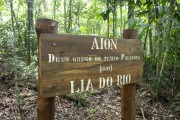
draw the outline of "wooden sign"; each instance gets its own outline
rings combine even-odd
[[[49,97],[78,92],[82,92],[86,91],[95,90],[106,87],[109,87],[113,85],[123,85],[137,82],[142,80],[143,70],[143,52],[141,46],[141,41],[136,39],[116,39],[108,38],[93,36],[72,35],[50,34],[41,34],[39,42],[39,78],[39,82],[41,83],[40,90],[41,95],[45,97]]]

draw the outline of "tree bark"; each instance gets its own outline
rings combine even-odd
[[[54,0],[53,13],[53,18],[56,19],[56,2],[58,1]]]
[[[55,104],[55,97],[45,98],[42,96],[41,97],[40,91],[41,81],[38,81],[38,90],[37,107],[37,119],[40,120],[54,120]],[[58,33],[58,22],[50,19],[46,19],[47,18],[43,19],[38,19],[36,22],[36,29],[38,41],[38,46],[39,44],[39,38],[41,34],[46,33],[52,34],[54,33]],[[38,72],[38,78],[40,78],[41,77],[39,73],[39,70]],[[39,51],[38,52],[39,54]]]
[[[113,10],[114,8],[113,15],[113,37],[116,37],[116,27],[117,19],[116,6],[117,2],[116,4],[116,0],[114,0],[113,3]]]
[[[69,15],[68,28],[68,33],[71,33],[72,31],[72,0],[69,0]]]
[[[160,76],[162,76],[162,75],[166,61],[166,60],[168,56],[170,43],[170,38],[172,26],[173,21],[172,20],[172,15],[174,11],[174,8],[175,0],[170,0],[169,13],[169,17],[170,15],[168,22],[168,27],[166,37],[166,49],[164,55],[164,57],[160,72]]]
[[[152,29],[150,28],[148,33],[149,35],[149,45],[150,57],[153,53],[153,49],[152,38]]]
[[[66,7],[66,0],[64,0],[64,29],[66,33],[67,31],[67,20]]]
[[[120,9],[120,38],[122,38],[122,35],[123,25],[122,12],[122,8],[121,4],[119,5]]]
[[[132,20],[130,19],[134,18],[134,0],[128,0],[128,20]],[[128,27],[131,28],[132,28],[131,22],[129,22]]]
[[[13,8],[13,0],[10,0],[10,4],[11,12],[11,16],[12,28],[14,37],[16,37],[15,27],[15,23],[16,19],[15,14]]]
[[[107,13],[107,39],[109,36],[109,23],[110,25],[109,17],[109,13]],[[108,10],[109,8],[109,2],[108,0],[106,4],[107,8]]]
[[[136,89],[135,88],[136,84],[134,83],[130,83],[132,84],[123,85],[122,87],[121,104],[121,120],[135,120],[135,113],[136,109],[135,105],[136,107],[135,102],[135,93]],[[123,33],[123,38],[126,39],[137,39],[137,30],[133,29],[126,29],[128,30],[124,30]]]
[[[164,56],[161,67],[158,78],[158,83],[157,87],[156,94],[157,99],[159,99],[159,91],[161,82],[161,78],[163,75],[164,70],[166,61],[168,56],[170,44],[170,38],[172,26],[173,21],[172,20],[172,16],[173,18],[172,14],[174,13],[174,8],[175,0],[170,0],[169,13],[168,12],[169,15],[168,24],[167,28],[168,26],[167,30],[166,39],[166,49],[164,53]]]
[[[146,46],[147,42],[147,39],[149,28],[147,28],[145,37],[144,41],[143,50],[146,51],[147,45]],[[147,51],[148,53],[148,50]]]
[[[27,64],[29,65],[31,62],[31,48],[32,50],[32,55],[34,55],[35,49],[35,41],[34,41],[31,39],[32,33],[34,29],[33,16],[33,10],[34,0],[27,0],[27,8],[28,6],[27,14],[28,12],[27,17]]]

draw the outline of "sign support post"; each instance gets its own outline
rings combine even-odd
[[[55,104],[55,97],[51,97],[47,98],[43,97],[40,93],[40,88],[41,84],[42,84],[40,80],[38,82],[38,90],[37,107],[37,119],[40,120],[54,120]],[[45,19],[38,19],[36,22],[36,30],[38,41],[38,46],[39,44],[39,38],[41,34],[46,33],[53,34],[58,33],[58,22],[53,20],[44,18]],[[40,68],[38,64],[38,79],[40,79]],[[38,55],[39,53],[39,47],[38,49]],[[38,59],[38,63],[39,65],[39,61]]]
[[[132,84],[122,85],[121,105],[121,120],[135,120],[135,113],[136,109],[135,98],[135,91],[136,83],[130,83]],[[128,30],[124,30],[123,33],[123,38],[126,39],[137,39],[137,30],[135,29],[126,29]]]

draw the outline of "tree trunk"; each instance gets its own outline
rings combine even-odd
[[[72,0],[69,0],[69,14],[68,18],[69,16],[68,25],[68,33],[71,33],[72,31]]]
[[[67,13],[66,10],[67,12],[66,7],[66,0],[64,0],[64,28],[65,32],[69,32],[67,30]]]
[[[107,39],[109,36],[109,13],[107,13]],[[109,2],[106,3],[107,9],[109,8]]]
[[[20,96],[19,95],[20,93],[17,80],[17,68],[13,66],[14,68],[13,67],[14,73],[15,87],[16,100],[18,108],[18,112],[21,113],[21,107]],[[13,8],[13,0],[10,0],[11,15],[12,27],[14,40],[13,38],[13,47],[16,48],[17,47],[16,42],[16,36],[15,23],[14,24],[15,20],[17,24],[17,22]],[[13,58],[16,58],[16,50],[14,50],[13,53]]]
[[[150,55],[154,54],[153,53],[153,49],[152,38],[152,29],[150,27],[149,31],[148,35],[149,33],[149,47]]]
[[[116,37],[116,24],[117,20],[116,17],[117,19],[116,12],[116,1],[114,0],[113,7],[114,8],[113,15],[113,37]]]
[[[157,44],[157,59],[156,64],[157,62],[156,69],[156,80],[159,80],[159,73],[160,59],[160,33],[161,35],[160,28],[160,19],[158,23],[157,22],[158,30],[158,37],[157,41],[158,39]]]
[[[53,18],[56,19],[56,0],[54,0],[53,11]]]
[[[164,70],[166,61],[168,56],[170,43],[170,38],[172,26],[172,21],[173,23],[171,16],[172,18],[173,11],[174,13],[174,8],[175,0],[170,0],[169,13],[168,25],[166,37],[166,49],[164,53],[164,56],[160,71],[158,79],[158,84],[156,94],[158,100],[159,98],[159,89],[161,81],[161,78],[163,75]]]
[[[28,12],[27,17],[27,64],[29,65],[31,62],[31,48],[32,50],[32,55],[34,55],[35,49],[35,42],[32,38],[31,40],[32,36],[31,38],[34,29],[33,14],[33,10],[34,0],[27,0],[27,5],[28,7],[27,14]]]
[[[38,81],[38,90],[37,107],[37,119],[40,120],[54,120],[55,104],[55,97],[45,98],[41,96],[40,91],[41,81]],[[56,33],[57,35],[58,31],[58,22],[55,21],[50,19],[38,19],[36,23],[36,29],[38,41],[38,46],[39,44],[39,40],[40,34],[47,33],[51,34],[52,33]],[[39,71],[38,72],[38,78],[40,78],[41,77]],[[38,52],[39,54],[39,51]]]
[[[41,0],[43,1],[42,5],[43,4],[44,11],[48,10],[47,9],[46,4],[46,0]]]
[[[122,34],[123,26],[122,13],[122,8],[120,4],[120,38],[122,38]]]
[[[10,4],[11,12],[11,16],[12,28],[14,37],[16,37],[15,27],[14,22],[14,20],[15,16],[14,18],[15,14],[14,16],[13,4],[13,0],[10,0]]]
[[[174,13],[174,8],[175,0],[170,0],[169,13],[169,17],[170,15],[168,22],[168,27],[166,37],[166,49],[164,55],[164,57],[160,72],[160,76],[162,76],[162,75],[165,65],[169,50],[170,43],[170,39],[172,24],[172,18],[171,18],[173,11]]]
[[[149,39],[148,46],[150,56],[152,53],[153,48],[151,47],[153,47],[152,44],[152,30],[149,26],[148,34]],[[151,15],[152,17],[151,12],[149,12],[148,15],[148,25],[150,25],[152,22],[151,17]],[[150,5],[147,5],[147,8],[149,11],[151,10]]]
[[[145,34],[144,45],[143,46],[143,50],[146,51],[147,43],[148,32],[149,28],[147,28],[147,30]],[[148,50],[147,51],[148,53]]]
[[[132,20],[130,19],[134,18],[134,0],[128,0],[128,20]],[[128,27],[131,28],[132,28],[132,26],[130,22],[129,21]]]

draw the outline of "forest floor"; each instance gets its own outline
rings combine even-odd
[[[55,120],[120,120],[121,92],[121,87],[113,87],[97,91],[95,93],[83,94],[78,94],[75,99],[66,96],[56,97],[56,103]],[[15,84],[11,81],[4,81],[0,83],[0,120],[36,120],[37,118],[36,104],[37,96],[37,82],[27,81],[19,81],[19,97],[20,103],[19,107],[16,99]],[[169,107],[169,103],[164,103],[156,102],[154,99],[155,96],[151,90],[149,85],[142,82],[143,83],[138,83],[136,93],[136,120],[180,120],[180,113],[173,113]]]

